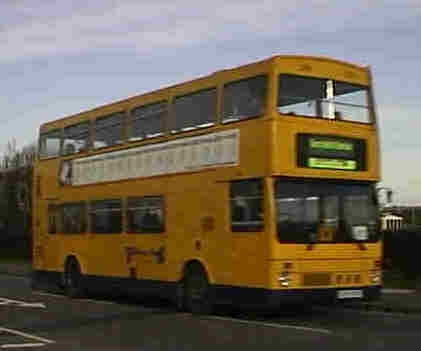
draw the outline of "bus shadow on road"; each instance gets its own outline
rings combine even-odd
[[[282,304],[278,307],[269,309],[261,306],[255,306],[245,305],[239,306],[224,304],[218,304],[213,307],[212,316],[241,319],[252,321],[269,321],[302,320],[313,320],[322,319],[330,314],[335,313],[340,306],[334,305],[287,304]],[[155,296],[130,294],[126,292],[107,292],[87,291],[85,295],[78,300],[82,301],[90,300],[99,303],[106,303],[124,306],[136,307],[135,311],[126,313],[125,318],[132,318],[132,316],[137,319],[152,315],[166,314],[173,315],[186,312],[178,310],[174,303],[166,299],[159,298]],[[103,320],[117,318],[118,316],[109,315],[103,318],[98,318]],[[63,291],[55,289],[54,293],[64,296]],[[87,324],[91,319],[87,318]]]

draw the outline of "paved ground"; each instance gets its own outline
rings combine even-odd
[[[5,274],[21,276],[29,276],[32,270],[31,265],[31,263],[23,260],[22,261],[12,262],[1,262],[0,265],[0,274]]]
[[[381,301],[379,301],[361,304],[350,304],[349,307],[355,309],[369,310],[374,311],[372,310],[387,312],[412,313],[421,314],[421,291],[402,289],[383,289],[383,296]],[[0,263],[0,274],[3,274],[17,276],[30,276],[31,270],[31,266],[29,262],[7,263]]]
[[[169,305],[157,305],[149,301],[146,305],[132,300],[118,301],[98,297],[94,300],[70,300],[60,295],[54,295],[30,291],[28,279],[24,277],[0,276],[0,348],[26,349],[30,347],[42,350],[208,350],[278,350],[285,348],[296,350],[312,349],[335,350],[390,350],[394,349],[405,350],[418,349],[417,345],[421,342],[421,315],[408,315],[341,309],[326,309],[318,308],[308,311],[294,312],[288,311],[265,317],[219,311],[216,315],[207,317],[194,317],[189,314],[177,313]]]

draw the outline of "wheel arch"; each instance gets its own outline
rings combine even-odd
[[[80,271],[80,273],[85,275],[87,273],[86,268],[86,263],[83,257],[82,256],[72,252],[72,253],[67,254],[62,262],[63,262],[62,271],[64,272],[68,263],[73,260],[78,264]]]
[[[185,276],[189,268],[195,266],[200,266],[203,270],[206,276],[209,283],[209,284],[213,284],[214,282],[213,276],[212,274],[209,266],[203,259],[199,258],[193,258],[184,262],[179,277],[181,278],[178,280],[182,280]]]

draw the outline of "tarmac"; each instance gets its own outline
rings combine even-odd
[[[382,296],[380,300],[370,302],[352,301],[344,303],[342,307],[347,308],[371,311],[387,312],[392,313],[415,314],[421,314],[421,291],[417,290],[403,289],[394,289],[382,288]],[[0,263],[0,275],[8,275],[26,277],[30,277],[32,271],[30,263],[22,262],[18,263]]]
[[[30,263],[22,262],[18,262],[20,263],[0,263],[0,274],[4,275],[25,276],[30,276],[32,271]]]

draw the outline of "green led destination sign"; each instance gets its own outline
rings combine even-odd
[[[342,170],[353,171],[360,171],[366,169],[366,163],[365,140],[327,135],[299,134],[297,137],[297,163],[299,167],[322,169]]]
[[[353,160],[330,159],[329,159],[310,157],[308,160],[308,167],[313,168],[331,169],[348,170],[356,170],[357,166],[357,162]]]
[[[319,150],[327,150],[346,151],[350,151],[352,152],[354,147],[353,143],[344,141],[335,140],[331,140],[321,139],[311,138],[309,141],[309,145],[312,150],[316,149]]]

